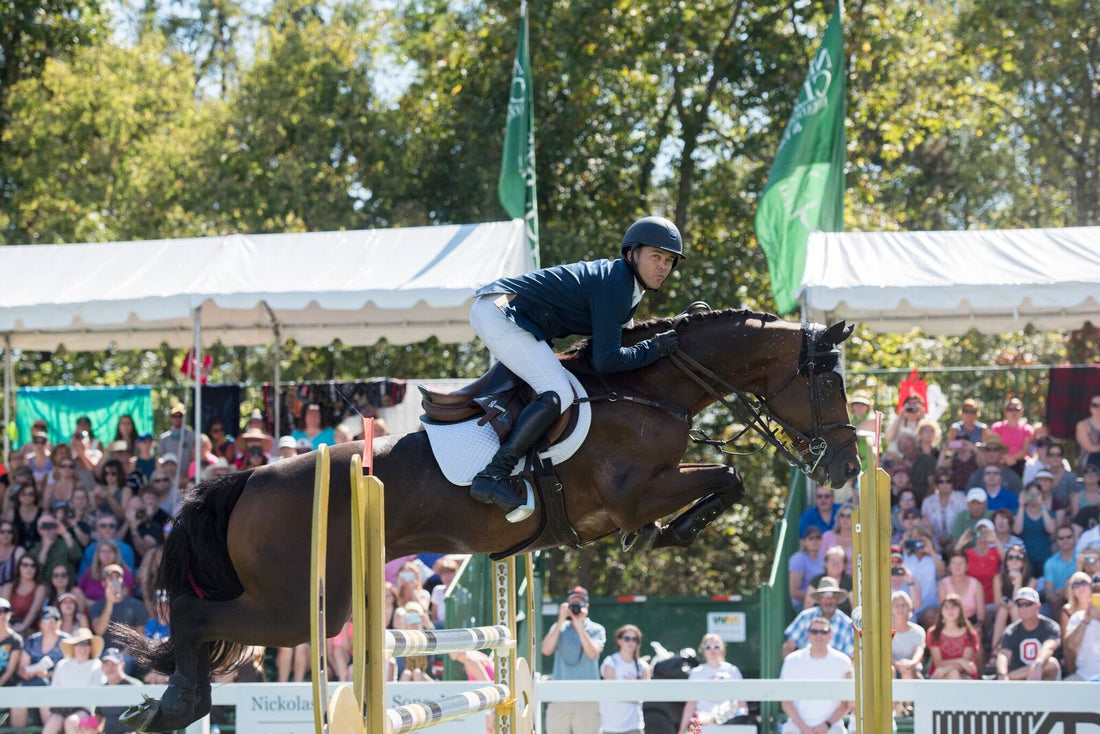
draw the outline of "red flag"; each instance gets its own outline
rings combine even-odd
[[[193,348],[188,350],[181,363],[180,372],[188,378],[193,380],[195,377],[195,357]],[[203,355],[200,384],[206,384],[212,370],[212,358],[208,353]]]

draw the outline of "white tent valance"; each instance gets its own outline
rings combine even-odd
[[[961,334],[974,327],[988,334],[1019,330],[1030,324],[1045,330],[1077,329],[1088,320],[1100,325],[1100,226],[1055,229],[923,232],[813,233],[808,244],[801,296],[809,318],[828,323],[842,318],[862,322],[875,331],[902,332],[918,327],[930,334]]]
[[[447,343],[473,338],[467,316],[474,289],[497,278],[526,272],[534,266],[520,219],[511,222],[298,234],[248,235],[113,243],[0,247],[0,273],[6,273],[5,286],[0,292],[0,333],[17,349],[52,350],[62,344],[74,351],[103,349],[112,341],[121,349],[192,346],[197,308],[203,344],[219,341],[232,346],[272,344],[277,323],[280,336],[311,346],[326,345],[339,338],[346,345],[370,345],[382,338],[402,345],[435,336]]]

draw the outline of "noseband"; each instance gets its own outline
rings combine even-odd
[[[769,396],[763,399],[734,387],[711,370],[677,348],[668,358],[692,380],[737,418],[744,422],[744,427],[735,436],[722,441],[711,439],[700,429],[692,429],[690,436],[694,442],[715,446],[724,453],[737,454],[724,448],[752,429],[785,457],[791,464],[810,476],[826,458],[856,441],[855,428],[852,424],[837,422],[821,423],[821,398],[818,383],[819,377],[828,372],[839,372],[840,349],[833,344],[829,349],[820,349],[821,327],[803,324],[801,353],[798,365]],[[809,436],[776,416],[766,404],[785,390],[798,374],[808,377],[811,412],[811,426]],[[823,434],[833,428],[847,428],[852,430],[851,437],[835,449],[830,448]],[[736,403],[726,397],[734,396]],[[799,443],[805,448],[796,448]]]

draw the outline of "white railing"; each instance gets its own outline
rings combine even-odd
[[[981,723],[981,717],[992,711],[1003,716],[1017,711],[1034,719],[1067,720],[1100,728],[1100,683],[1056,682],[930,681],[893,681],[894,700],[914,702],[914,733],[994,731]],[[724,681],[537,681],[534,687],[536,702],[617,700],[654,701],[718,700],[728,698],[756,701],[807,699],[851,699],[855,692],[852,681],[789,681],[773,679],[755,679],[732,682]],[[46,687],[0,688],[0,707],[125,706],[139,703],[142,694],[159,698],[165,686],[119,686],[53,689]],[[213,686],[213,705],[237,706],[276,687],[296,692],[307,703],[311,698],[310,684],[217,684]],[[410,701],[430,689],[451,691],[473,688],[477,684],[453,683],[393,683],[386,687],[396,695]],[[942,720],[953,712],[969,717],[970,724],[947,727]],[[188,734],[208,734],[208,725],[200,721],[188,729]],[[312,726],[311,709],[304,710],[305,720]],[[1099,731],[1082,725],[1078,732]],[[1033,724],[1012,730],[1032,731]],[[1052,731],[1071,731],[1054,727]]]

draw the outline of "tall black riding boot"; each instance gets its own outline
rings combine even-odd
[[[470,491],[471,498],[486,504],[494,504],[508,512],[523,504],[525,498],[514,491],[510,476],[513,469],[519,461],[560,415],[560,401],[556,393],[548,391],[537,396],[520,414],[510,435],[484,470],[475,476]]]

